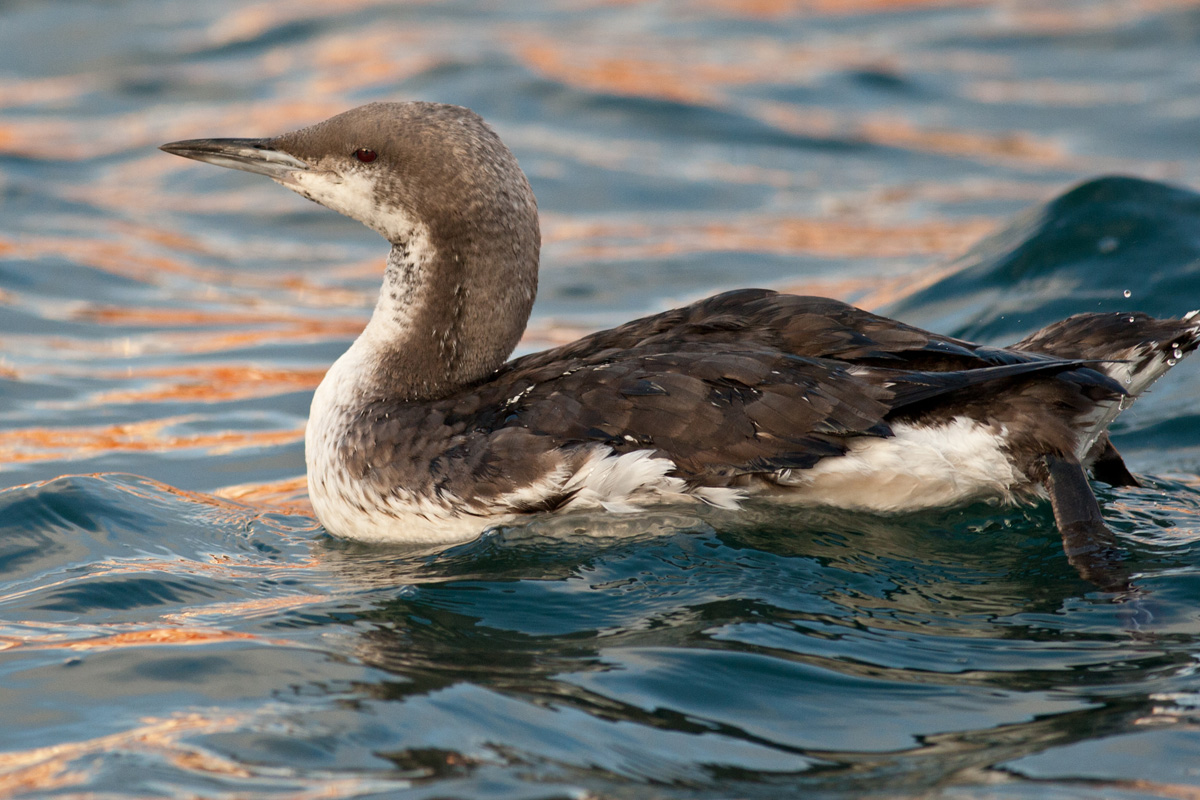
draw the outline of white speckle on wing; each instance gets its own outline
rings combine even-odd
[[[504,407],[507,408],[517,404],[531,393],[537,384],[531,384],[531,385],[522,390],[517,394],[505,401]]]

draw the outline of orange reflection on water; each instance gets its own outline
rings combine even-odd
[[[306,319],[283,308],[269,306],[254,295],[234,294],[232,290],[245,289],[279,292],[289,301],[301,306],[324,307],[362,302],[362,294],[311,281],[303,274],[290,269],[257,273],[202,267],[188,260],[196,253],[221,257],[200,239],[146,225],[121,224],[113,226],[118,238],[78,237],[24,235],[19,239],[0,239],[0,256],[12,259],[34,259],[58,257],[105,272],[149,284],[160,284],[164,275],[186,278],[208,287],[202,300],[235,303],[239,306],[237,322],[245,323],[249,315],[261,315],[267,321],[297,322]],[[372,260],[373,268],[382,275],[382,254],[378,261]],[[204,318],[202,324],[222,324],[221,320]],[[279,258],[286,260],[287,252],[279,252]],[[174,255],[168,256],[159,251],[163,248]],[[194,309],[188,313],[205,313]],[[297,253],[304,248],[298,244]],[[170,312],[179,315],[177,308]]]
[[[249,3],[233,8],[206,29],[204,39],[208,46],[224,46],[251,41],[269,32],[274,28],[301,20],[311,21],[331,16],[341,15],[375,6],[386,5],[386,0],[342,0],[334,5],[322,0],[273,0],[269,2]],[[410,5],[421,0],[405,0]]]
[[[176,768],[194,774],[254,781],[255,791],[220,794],[239,797],[278,796],[284,790],[292,800],[324,800],[341,797],[355,797],[403,789],[410,783],[396,776],[345,776],[337,772],[306,770],[301,777],[295,769],[239,763],[196,744],[195,740],[232,731],[261,729],[281,722],[277,714],[268,709],[258,712],[213,714],[186,712],[166,717],[144,717],[132,729],[98,737],[0,754],[0,797],[67,789],[74,786],[82,786],[95,777],[92,772],[104,759],[115,754],[130,753],[157,758]],[[72,797],[95,797],[92,793]]]
[[[1136,0],[1095,0],[1087,3],[1075,3],[1065,7],[1051,3],[1014,3],[1006,6],[1001,17],[1007,29],[1032,32],[1043,36],[1104,31],[1133,24],[1152,15],[1200,7],[1200,0]]]
[[[956,265],[934,265],[911,272],[907,271],[897,275],[872,275],[844,278],[819,278],[806,281],[793,281],[780,287],[781,291],[803,295],[815,295],[842,299],[866,310],[874,310],[886,305],[897,302],[916,293],[953,273],[957,269]]]
[[[964,94],[979,102],[999,104],[1021,103],[1056,108],[1138,104],[1151,101],[1155,88],[1147,83],[1119,83],[1112,81],[1098,81],[1091,82],[1051,80],[1009,80],[991,79],[970,82],[965,88]]]
[[[113,240],[94,238],[75,238],[60,236],[39,236],[27,234],[16,240],[0,240],[0,255],[15,259],[35,259],[56,256],[106,272],[153,284],[163,274],[186,276],[202,280],[218,281],[222,276],[220,271],[200,269],[184,260],[146,252],[136,235]],[[198,249],[194,241],[176,233],[174,240],[176,246],[188,250]]]
[[[696,81],[698,76],[678,62],[638,58],[628,54],[599,56],[582,63],[576,51],[543,43],[532,43],[523,48],[521,55],[530,66],[567,83],[594,89],[617,89],[620,93],[661,97],[684,102],[703,104],[713,101],[718,96],[712,87]]]
[[[277,614],[283,611],[294,610],[330,601],[333,596],[324,594],[312,594],[308,595],[293,595],[238,601],[198,607],[184,611],[164,615],[164,621],[176,623],[187,623],[194,619],[208,619],[215,616],[227,618],[232,621],[240,623],[259,616]],[[307,565],[294,567],[307,569]],[[279,644],[287,644],[281,640]]]
[[[36,647],[40,649],[63,649],[75,651],[85,651],[160,645],[193,645],[234,640],[254,640],[267,641],[256,635],[208,628],[165,627],[123,632],[74,641],[58,641],[48,637],[0,637],[10,647]]]
[[[225,714],[213,717],[197,713],[191,713],[164,718],[145,718],[140,725],[130,730],[89,739],[36,748],[0,753],[0,797],[36,791],[58,790],[86,783],[92,776],[81,767],[71,767],[85,759],[120,752],[154,753],[185,768],[194,768],[202,764],[212,773],[242,777],[248,774],[245,768],[181,741],[186,737],[215,734],[234,730],[248,722],[244,715]]]
[[[988,4],[993,0],[697,0],[698,5],[710,8],[732,16],[769,17],[827,15],[849,15],[893,11],[918,10],[924,8],[954,8],[978,6]]]
[[[281,342],[314,341],[358,336],[367,321],[364,317],[332,320],[310,320],[287,328],[275,329],[206,332],[202,335],[181,333],[155,334],[147,349],[157,352],[195,353],[210,353],[251,347],[257,345]]]
[[[846,258],[948,255],[959,252],[996,228],[996,221],[989,219],[931,220],[891,225],[854,220],[754,216],[732,221],[704,220],[700,222],[656,225],[624,219],[617,221],[575,221],[556,219],[548,226],[544,238],[575,258],[633,259],[657,257],[679,253],[721,251],[782,253]]]
[[[197,354],[216,353],[268,344],[308,342],[350,339],[360,333],[366,322],[365,312],[363,317],[326,320],[314,320],[292,326],[226,331],[169,331],[151,330],[145,334],[104,339],[59,336],[45,337],[0,335],[0,351],[54,352],[61,361],[21,365],[18,370],[0,362],[0,374],[27,376],[66,374],[97,374],[94,369],[69,362],[69,360],[82,361],[97,357],[108,358],[116,356],[132,358],[149,354]],[[135,379],[142,371],[134,369],[131,362],[129,369],[104,375],[109,378]],[[300,376],[313,374],[299,369]],[[48,407],[56,404],[52,401],[44,401]]]
[[[0,119],[0,152],[47,161],[82,161],[112,155],[143,151],[151,158],[159,159],[167,157],[155,151],[158,145],[171,140],[202,136],[196,131],[207,131],[211,136],[223,131],[228,135],[272,135],[282,132],[279,123],[290,120],[292,127],[317,121],[345,110],[345,102],[339,98],[323,99],[286,99],[243,104],[226,104],[214,107],[178,110],[169,117],[155,117],[141,111],[109,115],[99,122],[91,118],[69,120],[28,116]],[[75,76],[79,81],[89,81],[88,76]]]
[[[312,517],[314,513],[307,495],[307,477],[302,475],[287,480],[258,483],[249,483],[225,487],[213,493],[217,496],[256,507],[268,506],[284,513],[295,514]]]
[[[303,440],[303,430],[237,431],[185,435],[171,434],[171,426],[184,425],[200,419],[194,415],[112,425],[71,428],[27,428],[0,431],[0,463],[20,463],[50,460],[87,458],[114,451],[135,452],[162,452],[190,449],[203,449],[215,455],[249,449],[284,445]]]
[[[215,402],[270,396],[288,392],[315,389],[324,374],[324,370],[284,370],[235,365],[209,365],[205,366],[186,366],[141,370],[134,374],[140,380],[168,379],[144,389],[115,390],[95,395],[92,400],[95,404],[200,401]],[[120,377],[130,378],[134,376],[123,372]]]
[[[749,107],[763,120],[782,129],[804,135],[824,137],[839,136],[854,140],[909,150],[970,157],[977,160],[1011,162],[1032,167],[1082,167],[1078,159],[1070,154],[1060,142],[1040,138],[1023,131],[985,132],[943,127],[924,127],[900,115],[872,112],[858,114],[779,103],[755,102]]]

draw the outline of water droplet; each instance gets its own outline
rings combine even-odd
[[[1135,322],[1135,317],[1131,316],[1127,320],[1131,323]]]
[[[1128,376],[1129,377],[1126,377],[1124,382],[1127,386],[1132,384],[1132,376]]]
[[[1129,298],[1133,295],[1132,294],[1131,290],[1128,289],[1124,290],[1123,295],[1125,298]]]
[[[1166,362],[1167,366],[1172,367],[1176,365],[1177,361],[1177,359],[1173,358],[1169,358]]]
[[[1119,245],[1119,239],[1112,236],[1105,236],[1098,241],[1097,245],[1097,249],[1100,253],[1105,254],[1111,253],[1117,249]]]
[[[1173,350],[1173,355],[1175,359],[1179,359],[1183,357],[1183,352],[1177,345]]]

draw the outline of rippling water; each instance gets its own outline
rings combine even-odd
[[[64,2],[0,2],[0,475],[0,619],[0,797],[776,798],[821,796],[1182,798],[1200,795],[1200,362],[1183,364],[1115,425],[1115,438],[1146,488],[1097,491],[1138,575],[1139,603],[1117,604],[1074,575],[1046,509],[975,508],[898,518],[750,510],[540,519],[440,553],[348,545],[328,538],[307,514],[301,435],[312,388],[366,320],[386,246],[367,230],[254,177],[190,164],[153,149],[174,138],[273,135],[373,99],[421,98],[471,105],[494,124],[527,169],[545,215],[542,287],[524,351],[721,289],[754,284],[836,296],[949,332],[1002,343],[1074,311],[1126,308],[1176,315],[1200,305],[1200,181],[1200,3],[1188,0],[1054,2],[897,0],[595,2]]]

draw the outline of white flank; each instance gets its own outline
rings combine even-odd
[[[854,441],[845,456],[826,458],[810,469],[784,472],[778,478],[780,485],[789,487],[788,498],[815,505],[888,513],[927,509],[984,499],[1014,500],[1014,488],[1025,482],[1002,449],[1005,431],[980,424],[965,417],[955,417],[950,423],[936,426],[895,425],[893,438],[861,438]]]
[[[601,446],[592,449],[582,464],[555,491],[575,492],[568,508],[601,508],[614,513],[641,512],[643,503],[684,502],[697,500],[718,507],[734,510],[747,495],[743,490],[717,487],[689,487],[683,479],[668,474],[676,468],[674,462],[648,449],[617,455],[609,448]]]
[[[689,494],[712,506],[728,510],[736,510],[740,507],[740,503],[747,498],[748,492],[742,489],[723,487],[697,487],[689,490]]]
[[[635,499],[639,494],[644,498],[650,495],[681,497],[686,491],[686,483],[681,478],[668,476],[675,466],[669,459],[655,456],[652,451],[637,451],[613,456],[611,448],[597,447],[590,452],[586,460],[570,477],[562,488],[576,492],[570,506],[589,507],[599,506],[611,512],[633,512],[641,510]]]

